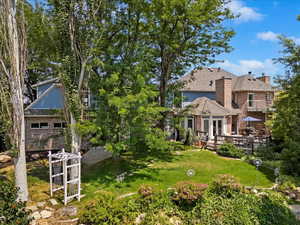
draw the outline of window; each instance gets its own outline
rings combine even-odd
[[[58,129],[61,128],[66,128],[66,123],[64,122],[57,122],[59,123],[55,123],[54,122],[53,127]]]
[[[49,128],[49,127],[48,123],[44,122],[42,123],[40,123],[40,128],[45,129],[45,128]]]
[[[39,123],[31,123],[31,129],[35,129],[40,128]]]
[[[272,101],[272,97],[271,93],[266,93],[266,101]]]
[[[190,129],[194,129],[194,118],[192,117],[187,117],[185,120],[185,129],[192,128]]]
[[[44,129],[49,128],[49,126],[47,122],[42,122],[40,123],[31,123],[31,129]]]
[[[254,94],[253,93],[249,93],[248,96],[248,105],[249,107],[253,107],[254,105]]]
[[[204,132],[206,132],[206,134],[209,134],[209,120],[205,119],[204,122]]]
[[[193,128],[193,118],[188,118],[188,128]]]
[[[61,128],[62,127],[62,123],[54,123],[54,128]]]

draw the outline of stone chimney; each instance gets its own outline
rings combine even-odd
[[[232,78],[227,77],[223,77],[220,79],[216,80],[215,86],[216,90],[216,101],[226,108],[229,109],[233,108],[232,107]]]
[[[258,79],[262,81],[267,84],[270,84],[270,76],[266,76],[265,73],[262,73],[262,76],[257,78]]]

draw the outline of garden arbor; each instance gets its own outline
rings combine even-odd
[[[65,205],[70,201],[76,197],[80,202],[81,182],[81,156],[80,152],[76,153],[69,153],[62,149],[62,151],[57,153],[53,154],[49,150],[49,167],[50,189],[50,193],[52,197],[55,191],[63,190],[64,194],[64,203]]]

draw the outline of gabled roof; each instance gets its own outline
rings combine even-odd
[[[214,100],[212,100],[206,97],[201,97],[194,100],[189,107],[191,107],[190,112],[191,113],[194,115],[209,115],[218,116],[235,115],[239,113],[240,111],[236,109],[232,109],[232,110],[226,108],[221,105]]]
[[[25,111],[32,109],[35,109],[34,106],[39,103],[42,101],[44,106],[46,101],[47,103],[47,98],[49,94],[53,93],[53,89],[55,92],[55,89],[60,88],[61,90],[62,86],[59,84],[52,84],[47,90],[28,106],[26,107]],[[55,99],[55,104],[61,105],[61,107],[56,108],[48,106],[40,108],[37,109],[45,109],[49,110],[50,109],[54,109],[63,108],[63,99]]]
[[[192,71],[192,72],[182,77],[180,81],[185,83],[185,84],[181,91],[190,91],[211,92],[215,92],[215,81],[223,77],[228,78],[232,78],[232,91],[275,91],[270,84],[267,84],[251,75],[237,76],[231,73],[219,68],[203,68],[201,69]]]
[[[180,80],[186,83],[182,89],[182,91],[200,91],[211,92],[215,92],[215,80],[221,79],[223,77],[228,77],[234,79],[236,78],[236,76],[222,69],[218,68],[204,68],[196,70],[195,70],[188,74],[182,77]]]
[[[34,88],[42,85],[44,85],[49,83],[53,83],[58,81],[60,79],[58,78],[52,78],[54,79],[49,79],[38,83],[31,86]]]

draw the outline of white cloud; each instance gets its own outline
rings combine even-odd
[[[248,7],[240,0],[232,0],[227,6],[232,12],[235,16],[239,16],[236,20],[238,21],[236,22],[241,22],[256,21],[261,20],[263,17],[263,15],[259,13],[253,8]]]
[[[262,74],[263,73],[270,75],[275,75],[281,71],[278,65],[273,63],[272,59],[267,59],[263,61],[253,60],[239,60],[238,63],[233,63],[228,60],[226,60],[222,63],[218,63],[217,66],[218,66],[233,73],[237,75],[242,75],[246,74],[250,71],[257,76]]]
[[[278,41],[278,36],[280,35],[279,33],[275,33],[271,31],[266,31],[268,32],[263,32],[257,33],[257,38],[262,40],[269,41]],[[296,44],[300,44],[300,38],[298,38],[294,36],[289,36],[286,38],[292,39]]]
[[[280,34],[277,34],[271,31],[266,31],[268,32],[263,32],[257,33],[257,38],[258,38],[262,40],[277,41],[278,41],[278,35]]]

